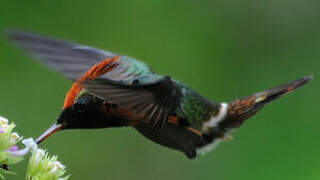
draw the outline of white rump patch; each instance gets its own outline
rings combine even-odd
[[[221,138],[217,138],[219,139],[215,139],[214,142],[211,143],[206,145],[206,146],[200,148],[196,150],[197,152],[197,154],[204,155],[209,152],[215,149],[220,143],[222,141]]]
[[[218,114],[216,116],[212,116],[209,120],[210,121],[205,122],[204,125],[206,127],[216,127],[219,123],[220,122],[225,118],[228,112],[228,104],[226,103],[221,103],[221,107]]]

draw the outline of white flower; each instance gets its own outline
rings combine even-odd
[[[53,167],[50,171],[50,173],[55,174],[57,171],[57,167]]]
[[[52,173],[56,173],[58,171],[63,171],[65,167],[64,168],[64,164],[63,166],[57,159],[56,161],[52,162],[51,161],[48,165],[49,168],[51,168],[50,172]]]
[[[28,148],[29,148],[30,151],[35,152],[39,149],[38,148],[37,143],[32,139],[34,138],[30,138],[22,140],[22,143]]]
[[[10,127],[8,124],[0,124],[0,128],[1,126],[2,128],[4,132],[4,133],[8,131]]]
[[[5,117],[0,116],[0,125],[2,125],[6,124],[7,126],[8,122],[8,119],[4,118]]]
[[[16,151],[8,152],[13,156],[20,157],[25,156],[28,152],[32,151],[30,152],[36,152],[38,148],[36,142],[31,138],[27,138],[29,139],[25,139],[21,142],[26,146],[24,149]]]
[[[45,151],[41,149],[37,149],[37,150],[33,152],[37,153],[35,155],[35,162],[38,163],[45,155]]]
[[[16,143],[20,138],[19,134],[15,132],[14,132],[11,134],[11,138],[10,142],[12,143]]]
[[[62,165],[59,161],[56,161],[55,160],[54,165],[57,169],[62,170],[65,168],[63,164]]]

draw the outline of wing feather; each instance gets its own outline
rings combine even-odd
[[[162,127],[166,124],[169,114],[179,105],[181,94],[180,90],[171,79],[170,77],[157,75],[144,63],[132,58],[125,56],[121,56],[118,60],[112,62],[105,65],[98,72],[102,72],[97,79],[86,80],[81,82],[85,88],[91,93],[129,110],[137,114],[137,117],[143,117],[142,121],[151,125]],[[71,80],[77,80],[85,74],[94,65],[98,65],[101,61],[119,56],[110,52],[104,51],[87,46],[77,44],[66,41],[35,34],[21,31],[7,31],[6,35],[16,45],[38,59],[38,61],[44,64],[50,68],[63,74]]]
[[[100,50],[86,46],[77,44],[62,40],[60,40],[32,33],[15,30],[9,30],[5,32],[5,33],[10,40],[16,45],[27,52],[32,56],[36,57],[40,62],[46,65],[50,68],[63,74],[68,78],[72,80],[76,80],[92,66],[96,64],[105,59],[110,59],[118,55],[110,52]]]
[[[84,88],[93,94],[101,98],[109,101],[114,104],[118,104],[118,107],[125,108],[132,112],[136,113],[137,117],[142,117],[141,121],[155,127],[163,127],[166,123],[168,119],[168,114],[173,112],[175,108],[180,105],[181,91],[175,85],[169,77],[163,77],[162,79],[152,83],[139,85],[140,84],[127,85],[104,79],[100,79],[90,80],[82,82]]]

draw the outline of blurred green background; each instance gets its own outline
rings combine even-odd
[[[263,111],[251,119],[235,133],[235,138],[232,142],[224,143],[214,151],[194,161],[189,160],[182,154],[154,144],[130,128],[94,130],[76,130],[57,133],[40,146],[57,155],[67,167],[72,180],[103,179],[121,180],[126,179],[160,180],[165,179],[184,180],[205,179],[228,180],[240,179],[251,180],[320,180],[320,141],[319,97],[320,85],[319,77],[320,67],[320,0],[272,0],[266,1],[240,0],[165,0],[157,1],[143,0],[67,1],[63,0],[47,1],[33,1],[9,0],[0,2],[0,30],[15,28],[32,31],[70,40],[138,58],[149,64],[158,72],[169,75],[184,82],[208,97],[217,101],[227,101],[254,93],[305,75],[314,74],[316,78],[305,87],[267,106]],[[2,36],[0,42],[0,113],[16,123],[18,132],[26,137],[36,137],[52,124],[61,110],[65,95],[72,83],[56,73],[52,72],[11,46]],[[24,179],[27,161],[11,168],[18,173],[18,176],[8,176],[8,179]]]

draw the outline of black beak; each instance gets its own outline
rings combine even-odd
[[[39,144],[45,140],[54,133],[62,129],[63,126],[60,124],[55,124],[52,126],[47,130],[39,137],[36,139],[36,143]]]

